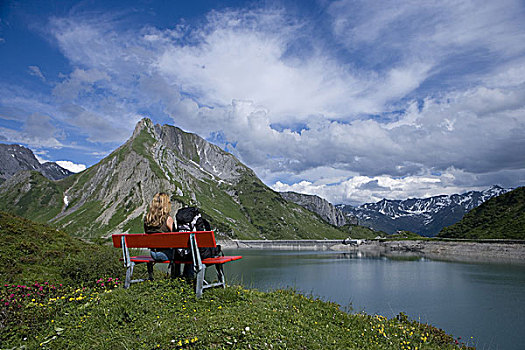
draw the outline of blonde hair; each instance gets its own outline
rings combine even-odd
[[[166,222],[171,210],[171,203],[169,197],[166,193],[157,193],[153,198],[148,212],[145,217],[144,221],[146,225],[153,227],[160,227]]]

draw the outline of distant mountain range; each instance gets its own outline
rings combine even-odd
[[[471,191],[463,194],[443,195],[420,199],[394,200],[384,199],[376,203],[367,203],[357,207],[346,205],[335,206],[347,215],[358,218],[359,224],[392,234],[400,230],[408,230],[426,236],[435,236],[445,227],[454,224],[463,218],[466,213],[492,198],[511,191],[511,189],[507,189],[497,186],[493,186],[485,191]]]
[[[42,164],[37,160],[33,152],[29,149],[20,145],[10,144],[0,144],[0,183],[5,181],[20,171],[28,170],[31,171],[37,171],[50,180],[58,180],[74,174],[68,170],[63,168],[54,162],[46,162]]]
[[[160,191],[170,194],[174,206],[172,214],[181,206],[197,206],[217,231],[218,236],[248,239],[306,239],[343,238],[348,236],[348,232],[327,223],[316,214],[283,198],[260,181],[254,172],[230,154],[198,136],[169,125],[154,125],[147,117],[138,123],[131,138],[124,144],[98,163],[82,172],[55,181],[51,180],[37,163],[26,161],[30,156],[20,147],[17,152],[6,153],[8,158],[14,159],[19,164],[30,164],[24,168],[32,171],[22,171],[8,177],[0,186],[0,209],[41,222],[48,222],[74,235],[90,238],[105,236],[115,231],[141,232],[144,214],[154,194]]]

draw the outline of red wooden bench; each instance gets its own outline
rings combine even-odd
[[[201,297],[203,290],[207,288],[216,287],[221,287],[225,288],[225,279],[223,265],[228,262],[238,260],[243,256],[226,256],[211,258],[201,259],[199,252],[199,248],[217,247],[213,231],[201,231],[199,232],[178,232],[164,233],[142,234],[112,234],[113,246],[117,248],[122,248],[124,266],[127,268],[124,288],[128,288],[131,283],[144,281],[142,279],[138,280],[132,280],[133,269],[136,264],[146,263],[150,281],[153,279],[153,266],[157,263],[170,263],[170,261],[156,261],[148,255],[134,256],[130,256],[129,252],[129,248],[183,248],[190,249],[192,253],[192,261],[173,261],[177,264],[186,263],[193,263],[196,274],[196,293],[197,297]],[[214,283],[208,283],[205,279],[205,272],[207,267],[212,265],[216,267],[218,282]],[[173,277],[174,269],[174,264],[172,264],[171,272]]]

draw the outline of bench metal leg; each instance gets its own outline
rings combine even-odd
[[[204,282],[205,272],[205,268],[203,268],[197,272],[196,285],[196,297],[199,298],[202,296]]]
[[[133,269],[135,264],[134,262],[130,262],[129,266],[127,267],[126,276],[124,287],[125,288],[129,288],[131,283],[131,278],[133,273]]]
[[[215,264],[215,267],[217,272],[218,282],[221,283],[223,288],[226,288],[225,281],[225,277],[223,268],[223,264]]]
[[[153,273],[154,275],[153,269],[154,263],[150,263],[152,262],[148,263],[147,264],[147,269],[149,280],[151,280],[151,282],[154,278]]]

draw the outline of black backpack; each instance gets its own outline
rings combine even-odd
[[[176,215],[177,227],[179,232],[190,231],[210,231],[211,227],[207,220],[201,217],[198,208],[192,207],[188,207],[179,209]]]
[[[177,232],[198,231],[211,231],[211,227],[208,221],[201,217],[198,208],[194,207],[188,207],[179,209],[176,215],[177,227]],[[202,259],[217,257],[223,254],[220,246],[212,248],[198,248]],[[180,255],[184,255],[183,258],[186,259],[191,259],[191,253],[185,249],[188,252],[179,252]]]

